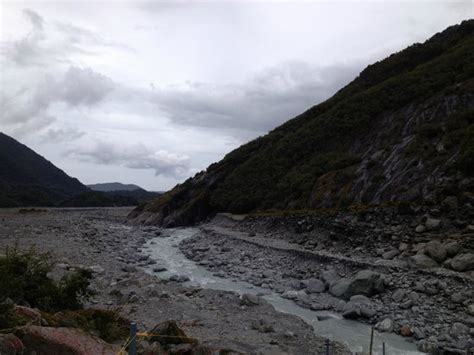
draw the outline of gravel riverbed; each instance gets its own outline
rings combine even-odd
[[[453,270],[453,259],[469,260],[473,250],[472,226],[464,222],[453,226],[448,218],[433,221],[426,217],[400,216],[394,211],[376,214],[316,217],[301,216],[293,217],[280,217],[266,216],[237,219],[232,216],[220,215],[210,223],[202,226],[199,234],[182,242],[180,248],[186,256],[221,277],[241,280],[278,293],[283,297],[293,300],[300,306],[313,310],[328,310],[340,313],[346,318],[374,325],[378,332],[394,332],[415,343],[420,351],[465,354],[474,349],[474,288],[472,266],[467,262],[463,271]],[[420,225],[440,224],[444,227],[421,231]]]
[[[138,322],[139,329],[146,330],[160,322],[172,319],[176,320],[189,336],[197,337],[202,343],[220,349],[228,348],[241,353],[262,354],[314,354],[322,351],[325,339],[316,335],[310,326],[297,317],[279,312],[261,298],[248,295],[243,297],[231,292],[184,286],[178,275],[171,280],[163,280],[144,271],[153,267],[157,263],[142,252],[144,244],[163,233],[160,228],[127,225],[126,216],[130,210],[126,208],[111,208],[107,209],[47,209],[41,212],[19,213],[17,209],[0,210],[0,253],[15,246],[21,249],[35,248],[39,251],[51,253],[55,266],[50,276],[56,278],[76,268],[89,268],[94,274],[92,285],[95,295],[86,306],[115,309],[128,318]],[[333,342],[334,354],[346,354],[350,352],[343,346]]]

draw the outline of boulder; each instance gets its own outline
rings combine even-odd
[[[335,270],[326,270],[321,273],[321,278],[326,284],[329,289],[332,285],[333,285],[338,281],[340,280],[340,277]]]
[[[346,297],[350,297],[356,295],[360,295],[371,296],[378,293],[383,292],[384,288],[383,279],[381,278],[381,274],[374,272],[370,270],[362,270],[357,273],[354,278],[351,279],[346,295]]]
[[[308,293],[319,293],[324,292],[326,288],[325,283],[318,279],[308,279],[306,283],[306,289]]]
[[[467,312],[469,315],[474,316],[474,304],[470,304],[468,307]]]
[[[333,296],[338,297],[343,297],[347,292],[349,287],[350,281],[347,279],[341,279],[333,284],[330,288],[330,292]]]
[[[388,251],[384,253],[383,252],[382,258],[387,260],[391,260],[392,259],[400,254],[400,251],[396,249],[395,249]]]
[[[439,229],[441,225],[441,220],[432,218],[428,218],[425,223],[425,226],[428,231],[431,231]]]
[[[469,271],[474,270],[474,253],[468,253],[464,254],[459,254],[452,259],[451,262],[451,266],[453,270],[458,271]]]
[[[439,263],[441,263],[445,260],[447,256],[447,252],[445,247],[444,246],[444,245],[437,241],[429,241],[425,246],[425,254],[432,258],[434,260]]]
[[[405,299],[406,293],[403,289],[398,289],[394,292],[393,292],[392,296],[391,296],[394,301],[399,303],[400,302]]]
[[[389,318],[385,318],[385,319],[375,325],[376,329],[380,332],[392,332],[394,327],[393,321]]]
[[[423,254],[417,254],[411,257],[412,260],[415,264],[417,266],[420,268],[428,268],[437,267],[438,265],[435,261],[428,256]]]
[[[175,281],[173,282],[183,283],[191,280],[190,279],[188,276],[184,275],[172,275],[169,279],[169,281]]]
[[[457,339],[462,338],[469,335],[469,327],[461,323],[457,322],[455,322],[452,326],[449,332],[449,333],[453,338]]]
[[[461,245],[459,242],[455,241],[452,241],[445,244],[445,248],[448,255],[449,256],[451,257],[456,255],[457,254],[458,254],[461,249]]]
[[[383,281],[381,274],[368,270],[362,270],[357,273],[353,278],[349,279],[342,279],[337,282],[331,287],[330,292],[333,295],[337,297],[342,297],[348,299],[354,295],[358,295],[371,296],[378,293],[383,292],[384,288]]]
[[[455,210],[457,209],[459,204],[456,196],[447,196],[442,202],[443,207],[450,210]]]
[[[172,320],[160,323],[156,326],[149,332],[154,335],[149,337],[149,342],[153,342],[157,341],[162,345],[177,344],[181,344],[185,343],[190,344],[196,344],[196,340],[192,338],[187,337],[184,331],[180,328],[178,326],[176,322]]]
[[[415,232],[418,233],[422,233],[426,231],[426,227],[422,225],[418,225],[415,229]]]
[[[349,319],[356,319],[360,317],[361,315],[361,309],[360,305],[352,302],[348,302],[345,306],[342,314],[344,318]]]
[[[438,346],[437,341],[435,337],[431,337],[429,338],[420,340],[417,345],[418,350],[424,353],[428,353],[433,354],[437,353],[438,350]]]
[[[411,328],[407,323],[400,328],[400,335],[405,336],[403,337],[408,337],[412,335],[412,330]]]
[[[0,354],[5,355],[22,355],[24,352],[24,346],[22,342],[18,337],[13,334],[0,334]]]
[[[363,295],[355,295],[350,297],[350,301],[353,302],[361,304],[368,304],[370,303],[370,299],[367,297]]]
[[[33,351],[38,355],[61,355],[65,354],[80,355],[88,355],[92,354],[103,355],[114,355],[119,351],[119,347],[105,342],[101,339],[85,333],[81,330],[74,328],[68,328],[58,327],[58,328],[29,325],[17,329],[15,333],[21,340],[25,347],[26,353],[32,353]]]
[[[375,310],[370,308],[366,305],[363,304],[361,307],[360,312],[362,317],[369,318],[371,318],[375,316],[376,315],[376,311]]]
[[[251,294],[246,293],[241,295],[240,300],[241,305],[250,306],[254,306],[260,304],[260,299],[258,296]]]

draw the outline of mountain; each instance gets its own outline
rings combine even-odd
[[[126,196],[121,194],[117,194],[109,192],[93,191],[87,191],[74,196],[66,200],[62,201],[59,205],[61,207],[108,207],[131,206],[135,206],[139,205],[138,200],[133,196]],[[129,192],[128,190],[123,192]]]
[[[94,191],[110,192],[111,191],[129,191],[140,190],[144,190],[144,189],[136,185],[132,184],[124,184],[117,182],[114,182],[110,183],[103,183],[93,184],[87,185],[87,187]]]
[[[254,211],[275,209],[280,210],[330,208],[342,208],[352,205],[368,205],[405,202],[425,204],[438,202],[448,194],[473,200],[474,148],[474,20],[469,20],[438,33],[422,44],[415,44],[366,68],[349,84],[326,101],[313,107],[262,137],[256,139],[227,154],[224,158],[150,203],[133,211],[130,215],[136,222],[169,226],[187,225],[201,221],[218,212],[246,213]]]
[[[163,193],[148,191],[134,184],[124,184],[117,182],[111,183],[103,183],[90,185],[86,185],[92,190],[101,192],[107,197],[103,201],[109,200],[110,205],[121,202],[121,205],[133,206],[146,203],[160,196]],[[90,199],[93,195],[88,195],[86,199],[92,201]]]
[[[67,198],[88,190],[85,186],[76,179],[69,176],[50,162],[26,146],[20,143],[14,139],[0,132],[0,207],[29,206],[52,206]]]

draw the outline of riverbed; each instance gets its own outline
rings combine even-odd
[[[143,247],[143,252],[154,260],[167,271],[153,272],[154,267],[149,267],[148,272],[165,279],[174,275],[185,276],[190,279],[185,283],[190,286],[198,286],[204,288],[236,292],[240,294],[247,293],[259,295],[271,304],[278,311],[298,316],[313,327],[316,334],[347,345],[352,352],[367,352],[369,348],[371,329],[370,325],[345,319],[339,314],[326,311],[313,311],[300,307],[290,300],[282,298],[276,293],[236,279],[229,279],[217,276],[200,265],[186,258],[184,254],[180,251],[178,246],[180,242],[198,233],[198,228],[165,229],[161,236],[149,240]],[[399,336],[392,334],[374,332],[373,354],[382,354],[384,343],[387,354],[407,354],[412,355],[421,353],[417,351],[415,344],[409,342]],[[321,318],[326,319],[321,322]]]

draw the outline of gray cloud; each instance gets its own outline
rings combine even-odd
[[[362,67],[361,63],[344,64],[323,67],[311,65],[303,62],[294,61],[285,63],[280,66],[269,68],[259,73],[249,80],[241,85],[215,85],[203,83],[189,84],[186,88],[176,89],[171,88],[158,90],[153,95],[151,100],[157,104],[167,115],[172,122],[181,125],[211,128],[215,129],[255,131],[263,133],[273,128],[300,113],[311,106],[328,98],[345,84],[355,77]]]
[[[32,27],[31,31],[24,37],[16,40],[2,42],[0,46],[0,52],[4,57],[8,61],[16,65],[25,67],[30,66],[50,66],[53,64],[72,64],[71,58],[76,54],[89,55],[96,55],[105,48],[115,47],[129,51],[134,51],[131,47],[102,37],[98,34],[83,28],[66,23],[60,22],[56,22],[52,25],[46,27],[44,18],[34,11],[29,9],[24,9],[22,12],[30,23]]]
[[[46,131],[46,133],[41,137],[43,142],[48,143],[57,143],[65,141],[72,142],[70,141],[76,140],[84,136],[86,133],[79,130],[75,128],[55,129],[51,128]]]
[[[115,87],[114,81],[96,72],[89,68],[81,68],[72,66],[58,79],[50,75],[44,76],[37,84],[31,88],[24,87],[12,95],[3,86],[0,91],[0,108],[1,106],[0,122],[7,126],[15,126],[11,129],[18,134],[24,134],[30,132],[35,132],[39,129],[46,127],[55,121],[55,117],[49,113],[49,108],[55,103],[65,103],[71,108],[79,106],[91,107],[100,103]]]
[[[88,68],[80,68],[72,66],[71,65],[60,81],[50,81],[47,90],[55,96],[52,99],[65,102],[72,106],[83,105],[91,106],[98,103],[103,100],[108,93],[114,89],[115,85],[113,81],[109,78]]]
[[[187,176],[190,170],[190,162],[189,157],[168,152],[164,150],[154,151],[143,145],[136,145],[126,146],[105,142],[97,142],[91,147],[78,148],[67,152],[67,156],[72,156],[83,161],[107,165],[118,165],[133,169],[154,169],[156,177],[161,175],[166,177],[181,178]]]
[[[29,9],[24,9],[23,12],[24,15],[28,17],[35,29],[41,31],[43,30],[43,26],[44,20],[40,15],[33,11]]]

